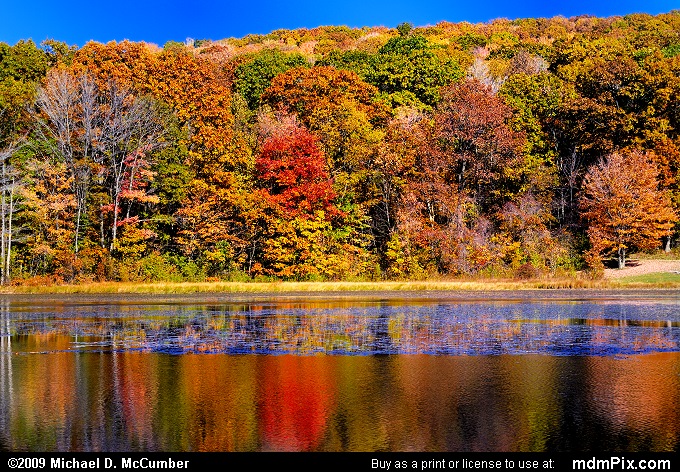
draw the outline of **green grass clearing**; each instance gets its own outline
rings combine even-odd
[[[651,285],[667,287],[676,286],[680,287],[680,274],[668,272],[658,272],[639,275],[622,277],[615,282],[625,286],[630,285]]]

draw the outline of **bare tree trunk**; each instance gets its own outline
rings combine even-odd
[[[117,239],[118,216],[119,206],[119,192],[115,194],[114,199],[113,221],[112,228],[112,240],[110,246],[110,250],[114,250],[114,246]]]
[[[77,208],[77,212],[75,229],[74,246],[74,250],[75,254],[77,254],[79,250],[79,242],[78,244],[79,238],[80,225],[81,213],[81,207],[80,203],[78,203]]]
[[[2,173],[0,179],[0,189],[1,197],[0,208],[1,220],[0,243],[0,261],[2,261],[2,267],[0,270],[0,285],[4,285],[6,281],[4,265],[6,250],[6,203],[5,199],[6,191],[5,187],[6,185],[6,163],[4,157],[2,160]]]
[[[14,197],[15,183],[13,179],[12,185],[10,189],[9,200],[9,206],[7,227],[8,227],[7,233],[6,252],[4,264],[5,264],[4,277],[4,283],[9,283],[11,280],[10,265],[11,259],[12,237],[12,220],[14,209]]]
[[[671,251],[671,239],[672,239],[671,235],[668,235],[665,239],[664,251],[667,253],[670,253]]]
[[[567,196],[562,192],[562,218],[568,224],[573,223],[574,213],[576,206],[576,198],[575,191],[577,190],[581,171],[582,173],[583,160],[582,156],[578,153],[575,147],[568,155],[558,157],[556,163],[564,181],[567,186],[566,190]]]
[[[102,211],[100,214],[100,244],[103,250],[105,247],[105,240],[104,219],[104,215]]]
[[[625,248],[619,248],[618,251],[618,268],[621,269],[625,268],[626,260],[626,252]]]
[[[16,176],[11,166],[8,165],[8,159],[16,148],[11,147],[4,150],[0,155],[0,159],[2,162],[0,178],[0,217],[1,221],[0,226],[0,285],[8,284],[10,281],[10,267],[11,257],[13,222],[15,191],[17,185],[16,180]]]
[[[134,187],[134,180],[136,168],[136,165],[137,159],[135,159],[135,164],[130,170],[130,175],[128,185],[128,191],[131,193]],[[128,202],[127,209],[125,218],[129,220],[131,212],[132,206],[132,202]]]
[[[433,223],[435,222],[435,210],[433,202],[429,199],[427,201],[427,207],[429,220]]]

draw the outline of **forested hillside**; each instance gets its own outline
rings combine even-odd
[[[604,259],[615,256],[622,267],[631,251],[674,248],[680,211],[680,11],[659,15],[500,20],[484,24],[446,23],[426,27],[368,28],[327,27],[281,31],[218,41],[200,40],[156,45],[128,42],[71,46],[57,41],[0,43],[1,283],[51,283],[108,280],[243,280],[268,277],[289,280],[428,278],[445,274],[524,277],[566,275],[585,268],[597,275]]]

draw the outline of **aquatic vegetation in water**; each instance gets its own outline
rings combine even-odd
[[[18,349],[24,338],[45,347],[26,348],[30,353],[43,350],[100,351],[142,350],[175,354],[193,353],[324,354],[390,354],[489,355],[537,353],[555,355],[619,355],[680,350],[680,313],[674,303],[593,301],[563,302],[436,302],[413,304],[378,302],[355,306],[307,306],[303,303],[260,303],[256,304],[119,306],[75,306],[60,311],[10,312],[13,343]],[[52,348],[50,338],[58,335],[70,340]]]

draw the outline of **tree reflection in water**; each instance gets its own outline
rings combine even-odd
[[[380,303],[338,306],[297,303],[194,306],[61,306],[53,311],[21,309],[0,301],[0,448],[9,450],[234,451],[593,451],[678,450],[680,446],[680,316],[673,305],[578,303]]]

